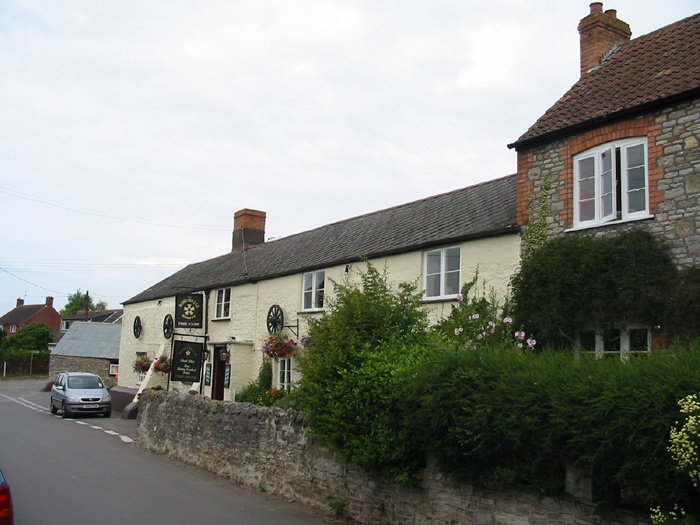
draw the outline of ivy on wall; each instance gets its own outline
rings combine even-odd
[[[529,257],[523,259],[520,271],[512,279],[512,312],[516,321],[535,334],[538,340],[547,345],[557,347],[572,346],[576,330],[636,324],[664,329],[672,306],[679,274],[666,247],[647,231],[637,229],[617,235],[599,238],[588,235],[569,235],[551,240],[532,250]]]

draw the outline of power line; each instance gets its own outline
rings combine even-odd
[[[13,197],[55,207],[76,213],[112,219],[129,222],[167,227],[186,228],[216,231],[228,231],[228,228],[206,226],[172,221],[157,221],[149,220],[110,213],[106,213],[89,209],[76,207],[34,195],[17,191],[7,188],[0,187],[0,193]]]

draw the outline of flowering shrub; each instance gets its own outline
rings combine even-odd
[[[150,368],[152,360],[146,356],[142,356],[137,358],[134,364],[133,368],[134,372],[141,373],[147,373]]]
[[[155,371],[159,373],[166,374],[170,372],[171,364],[170,359],[165,356],[160,356],[155,362],[153,366]]]
[[[289,339],[287,336],[271,334],[263,343],[263,350],[268,357],[273,358],[289,357],[294,353],[297,348],[297,342],[292,339]]]
[[[458,304],[452,306],[452,310],[449,316],[436,325],[437,330],[449,336],[453,333],[461,348],[472,348],[485,346],[503,348],[513,347],[522,349],[529,348],[534,349],[537,343],[535,339],[527,336],[523,330],[514,330],[512,317],[502,315],[498,300],[484,292],[473,291],[477,284],[478,275],[464,285],[461,293],[457,296]]]

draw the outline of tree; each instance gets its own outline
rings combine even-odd
[[[48,344],[53,340],[51,329],[46,325],[42,323],[34,323],[23,328],[18,332],[16,336],[4,338],[0,347],[0,361],[30,360],[31,351],[39,351],[38,359],[47,358],[49,354]]]
[[[76,292],[68,296],[68,300],[66,306],[59,312],[62,317],[66,317],[74,315],[81,311],[85,311],[86,307],[89,311],[103,310],[107,308],[107,302],[101,301],[95,304],[87,291],[84,295],[79,288]]]

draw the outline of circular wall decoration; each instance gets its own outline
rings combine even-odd
[[[168,314],[164,317],[163,324],[163,335],[166,339],[170,339],[172,337],[174,329],[174,323],[172,315]]]
[[[134,320],[133,327],[133,333],[135,337],[135,338],[139,338],[141,334],[142,330],[142,324],[141,320],[139,316],[136,316]]]
[[[268,311],[267,318],[267,325],[268,333],[272,334],[279,332],[283,329],[284,325],[284,315],[282,309],[279,305],[272,305]]]

